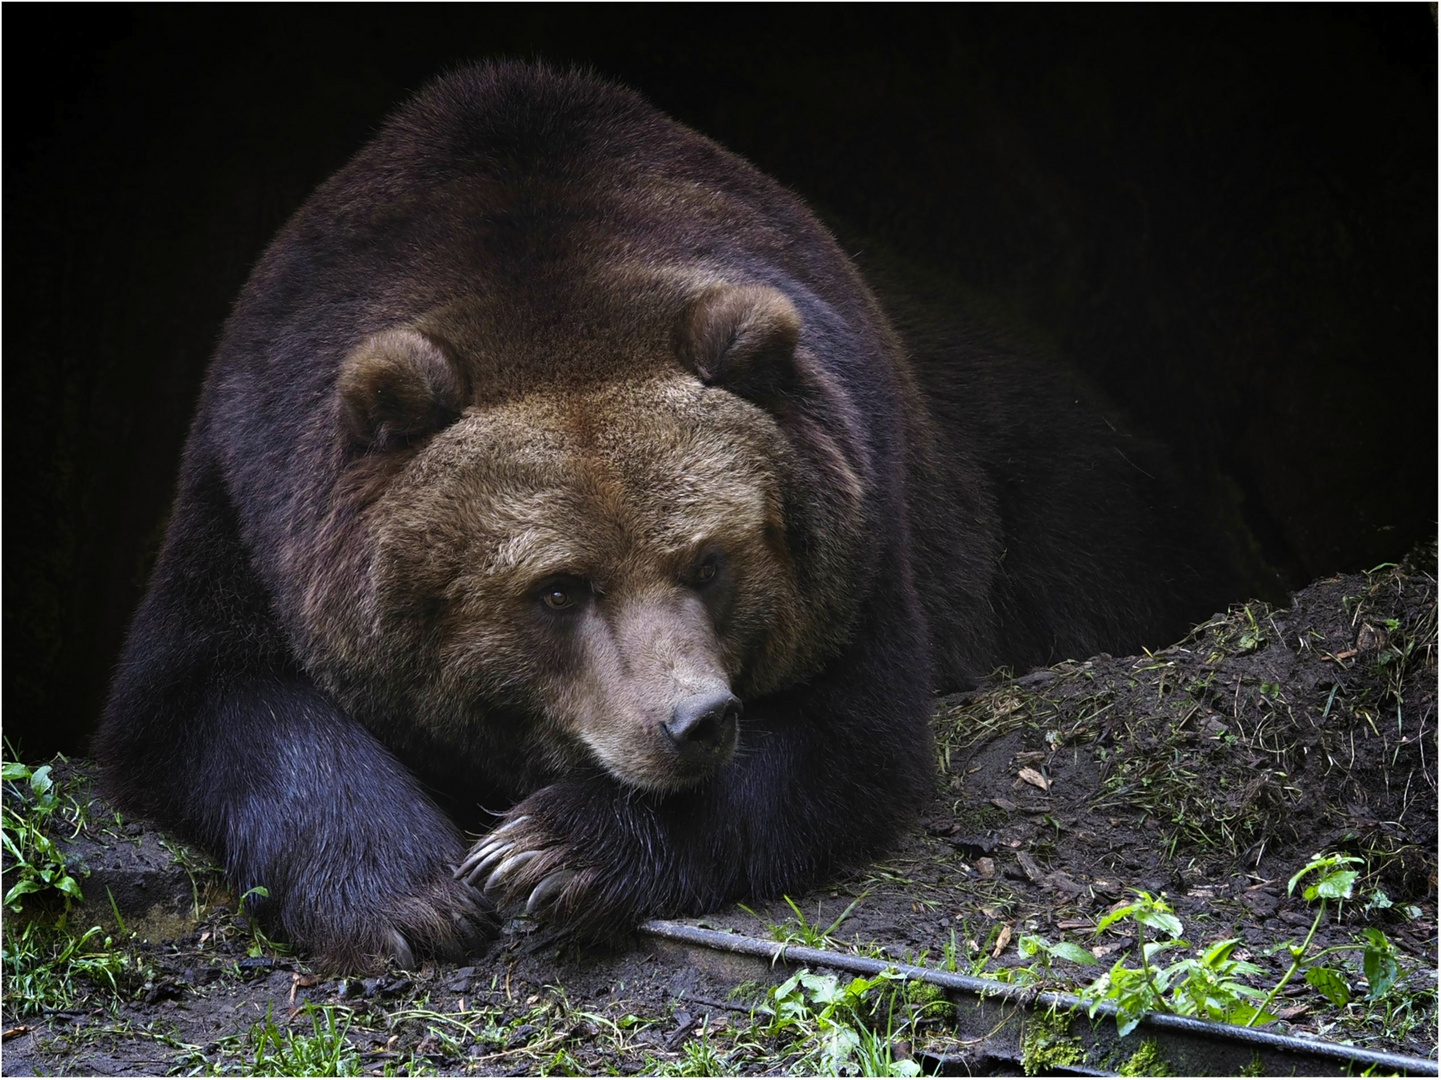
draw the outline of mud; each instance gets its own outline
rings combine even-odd
[[[1097,657],[1011,678],[1002,672],[977,691],[939,701],[934,719],[940,768],[934,803],[896,850],[793,901],[725,909],[697,923],[792,941],[827,930],[833,947],[1067,988],[1087,984],[1105,969],[1020,955],[1025,936],[1086,945],[1106,966],[1137,945],[1122,923],[1097,936],[1096,920],[1139,889],[1166,897],[1196,949],[1229,936],[1243,939],[1237,954],[1265,970],[1253,984],[1271,987],[1286,968],[1285,942],[1303,940],[1317,911],[1287,884],[1316,852],[1346,852],[1366,860],[1351,900],[1327,911],[1312,946],[1346,945],[1366,926],[1382,930],[1401,953],[1404,975],[1383,1000],[1367,1002],[1359,951],[1337,955],[1354,999],[1339,1009],[1299,978],[1276,1000],[1277,1030],[1434,1058],[1437,1050],[1436,556],[1433,544],[1400,566],[1323,580],[1298,593],[1286,611],[1252,603],[1209,621],[1180,643],[1140,657]],[[89,867],[86,908],[71,915],[71,926],[102,924],[131,959],[116,994],[91,987],[69,1009],[34,1013],[6,971],[4,1074],[234,1073],[256,1067],[264,1024],[308,1036],[323,1019],[307,1002],[344,1024],[346,1066],[370,1074],[499,1074],[697,1071],[698,1046],[726,1073],[772,1073],[796,1066],[799,1053],[783,1039],[766,1039],[751,1008],[765,996],[744,967],[690,966],[668,959],[645,938],[613,951],[577,951],[530,924],[512,923],[488,954],[463,967],[443,966],[367,979],[319,977],[249,928],[203,861],[192,855],[178,864],[152,833],[95,810],[71,851]],[[898,1052],[956,1054],[944,1023],[925,1023]]]

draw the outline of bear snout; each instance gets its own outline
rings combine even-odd
[[[670,719],[661,725],[688,767],[716,767],[728,758],[736,743],[742,704],[727,688],[689,695],[674,705]]]

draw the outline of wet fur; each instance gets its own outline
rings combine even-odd
[[[266,885],[271,923],[333,966],[354,967],[388,954],[454,956],[479,947],[490,928],[488,901],[449,872],[465,855],[459,830],[506,806],[516,853],[536,853],[493,889],[507,906],[552,880],[551,917],[591,935],[622,930],[646,915],[702,911],[739,896],[774,896],[884,847],[930,791],[930,691],[969,682],[1001,662],[1026,663],[1116,647],[1196,614],[1205,589],[1161,490],[1117,464],[1115,438],[1095,412],[1026,361],[917,325],[905,345],[854,266],[799,200],[734,156],[603,81],[539,67],[503,64],[457,71],[423,92],[298,212],[265,253],[228,322],[189,438],[168,539],[126,645],[96,744],[111,797],[216,852],[239,889]],[[720,670],[746,702],[738,747],[728,764],[700,782],[667,783],[664,757],[647,758],[647,712],[689,663],[703,682]],[[579,574],[610,574],[629,614],[567,645],[516,619],[540,564],[571,561]],[[738,577],[730,609],[695,608],[675,584],[696,538],[726,546]],[[626,681],[629,649],[662,653],[646,677]]]

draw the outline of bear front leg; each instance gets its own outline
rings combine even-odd
[[[451,869],[464,851],[461,835],[401,763],[362,726],[337,710],[314,686],[297,681],[257,682],[229,690],[217,725],[230,732],[245,732],[253,717],[264,718],[253,739],[239,738],[228,762],[211,755],[212,776],[195,790],[206,793],[194,816],[225,820],[221,849],[230,878],[242,889],[256,883],[269,889],[270,917],[290,939],[315,951],[324,965],[355,971],[389,957],[410,968],[419,956],[458,960],[483,945],[495,924],[487,903],[474,889],[454,880]]]
[[[180,744],[156,745],[134,730],[128,740],[106,740],[107,784],[123,808],[149,816],[216,854],[239,894],[261,887],[267,895],[252,905],[265,926],[312,953],[325,970],[372,971],[390,958],[409,968],[422,956],[456,960],[482,947],[494,929],[493,911],[478,891],[452,877],[464,849],[462,837],[401,763],[362,726],[338,710],[318,689],[299,677],[251,676],[214,682],[194,705]]]
[[[705,912],[742,897],[768,898],[803,889],[840,865],[873,856],[910,822],[930,791],[933,768],[924,681],[889,680],[871,664],[850,661],[807,687],[765,700],[746,712],[736,756],[721,772],[697,788],[665,796],[639,792],[604,776],[565,780],[547,786],[518,803],[495,830],[480,840],[457,872],[507,909],[535,915],[588,939],[625,933],[648,917]]]

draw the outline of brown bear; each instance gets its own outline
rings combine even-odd
[[[333,968],[461,955],[484,942],[498,905],[589,935],[624,931],[646,916],[704,911],[741,896],[774,896],[882,848],[913,815],[931,786],[930,695],[992,669],[1115,647],[1178,628],[1213,586],[1151,464],[1062,379],[1028,359],[919,323],[905,344],[852,263],[799,199],[740,159],[607,82],[538,65],[488,65],[448,74],[419,95],[294,215],[260,260],[229,319],[193,423],[163,550],[129,635],[95,747],[113,800],[214,851],[241,892],[264,886],[260,915]],[[467,858],[460,827],[495,826]]]

